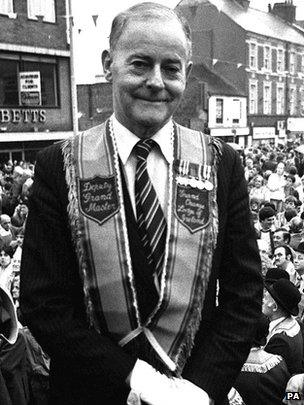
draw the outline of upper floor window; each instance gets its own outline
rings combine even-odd
[[[270,71],[271,69],[271,50],[270,46],[265,46],[264,49],[264,66],[265,70]]]
[[[216,101],[216,123],[223,123],[223,99],[219,98],[217,98]]]
[[[249,88],[249,113],[252,114],[257,114],[258,95],[257,84],[257,82],[255,81],[250,81]]]
[[[291,74],[295,74],[296,60],[296,53],[293,51],[291,51],[290,54],[290,59],[289,70]]]
[[[13,0],[0,0],[0,14],[8,14],[13,12]]]
[[[252,69],[256,69],[257,67],[257,44],[253,43],[250,43],[249,46],[249,67]]]
[[[43,21],[48,22],[55,23],[56,19],[55,12],[55,0],[28,0],[28,18],[37,20],[39,16],[43,17]]]
[[[284,89],[284,85],[280,83],[278,83],[277,86],[276,105],[276,112],[278,115],[286,113],[285,112],[285,100]]]
[[[277,71],[279,72],[283,72],[284,70],[284,50],[282,49],[278,49],[277,52]]]
[[[296,101],[297,96],[296,91],[296,86],[290,86],[289,95],[289,105],[290,115],[295,115],[296,113],[296,107],[297,99]]]
[[[238,99],[233,99],[232,104],[232,122],[233,124],[237,124],[240,122],[241,116],[241,101]]]
[[[268,115],[271,114],[271,84],[270,82],[266,82],[264,83],[263,94],[263,113]]]

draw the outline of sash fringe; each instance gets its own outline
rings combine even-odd
[[[61,147],[63,155],[63,158],[66,180],[68,187],[68,204],[67,209],[71,227],[72,241],[73,241],[78,258],[80,273],[83,283],[84,299],[87,316],[90,326],[93,326],[99,333],[98,323],[95,318],[93,304],[91,300],[89,291],[90,287],[87,265],[88,261],[86,256],[84,232],[81,228],[78,203],[77,198],[77,193],[76,174],[75,165],[73,161],[72,147],[73,137],[72,139],[63,140]]]
[[[265,373],[267,372],[279,364],[282,360],[283,359],[279,356],[275,355],[265,362],[266,363],[261,364],[245,363],[242,368],[241,371],[254,373]]]

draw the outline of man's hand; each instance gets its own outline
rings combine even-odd
[[[184,379],[174,378],[170,378],[157,371],[147,363],[141,360],[137,360],[129,379],[130,382],[131,392],[128,399],[128,404],[139,404],[138,398],[150,405],[204,405],[210,405],[209,397],[207,393],[189,381]]]

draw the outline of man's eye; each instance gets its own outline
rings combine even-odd
[[[170,74],[177,74],[179,72],[179,68],[176,66],[167,66],[163,69],[166,69],[164,70]]]
[[[146,67],[147,65],[147,63],[143,61],[137,60],[136,60],[132,62],[132,66],[137,69],[141,69]]]

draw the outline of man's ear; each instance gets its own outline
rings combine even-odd
[[[193,63],[192,61],[189,61],[186,68],[186,78],[188,79],[190,75],[192,69]]]
[[[104,50],[102,53],[102,64],[105,77],[106,80],[110,82],[112,81],[112,73],[111,68],[112,60],[110,54],[111,53],[107,50]]]

